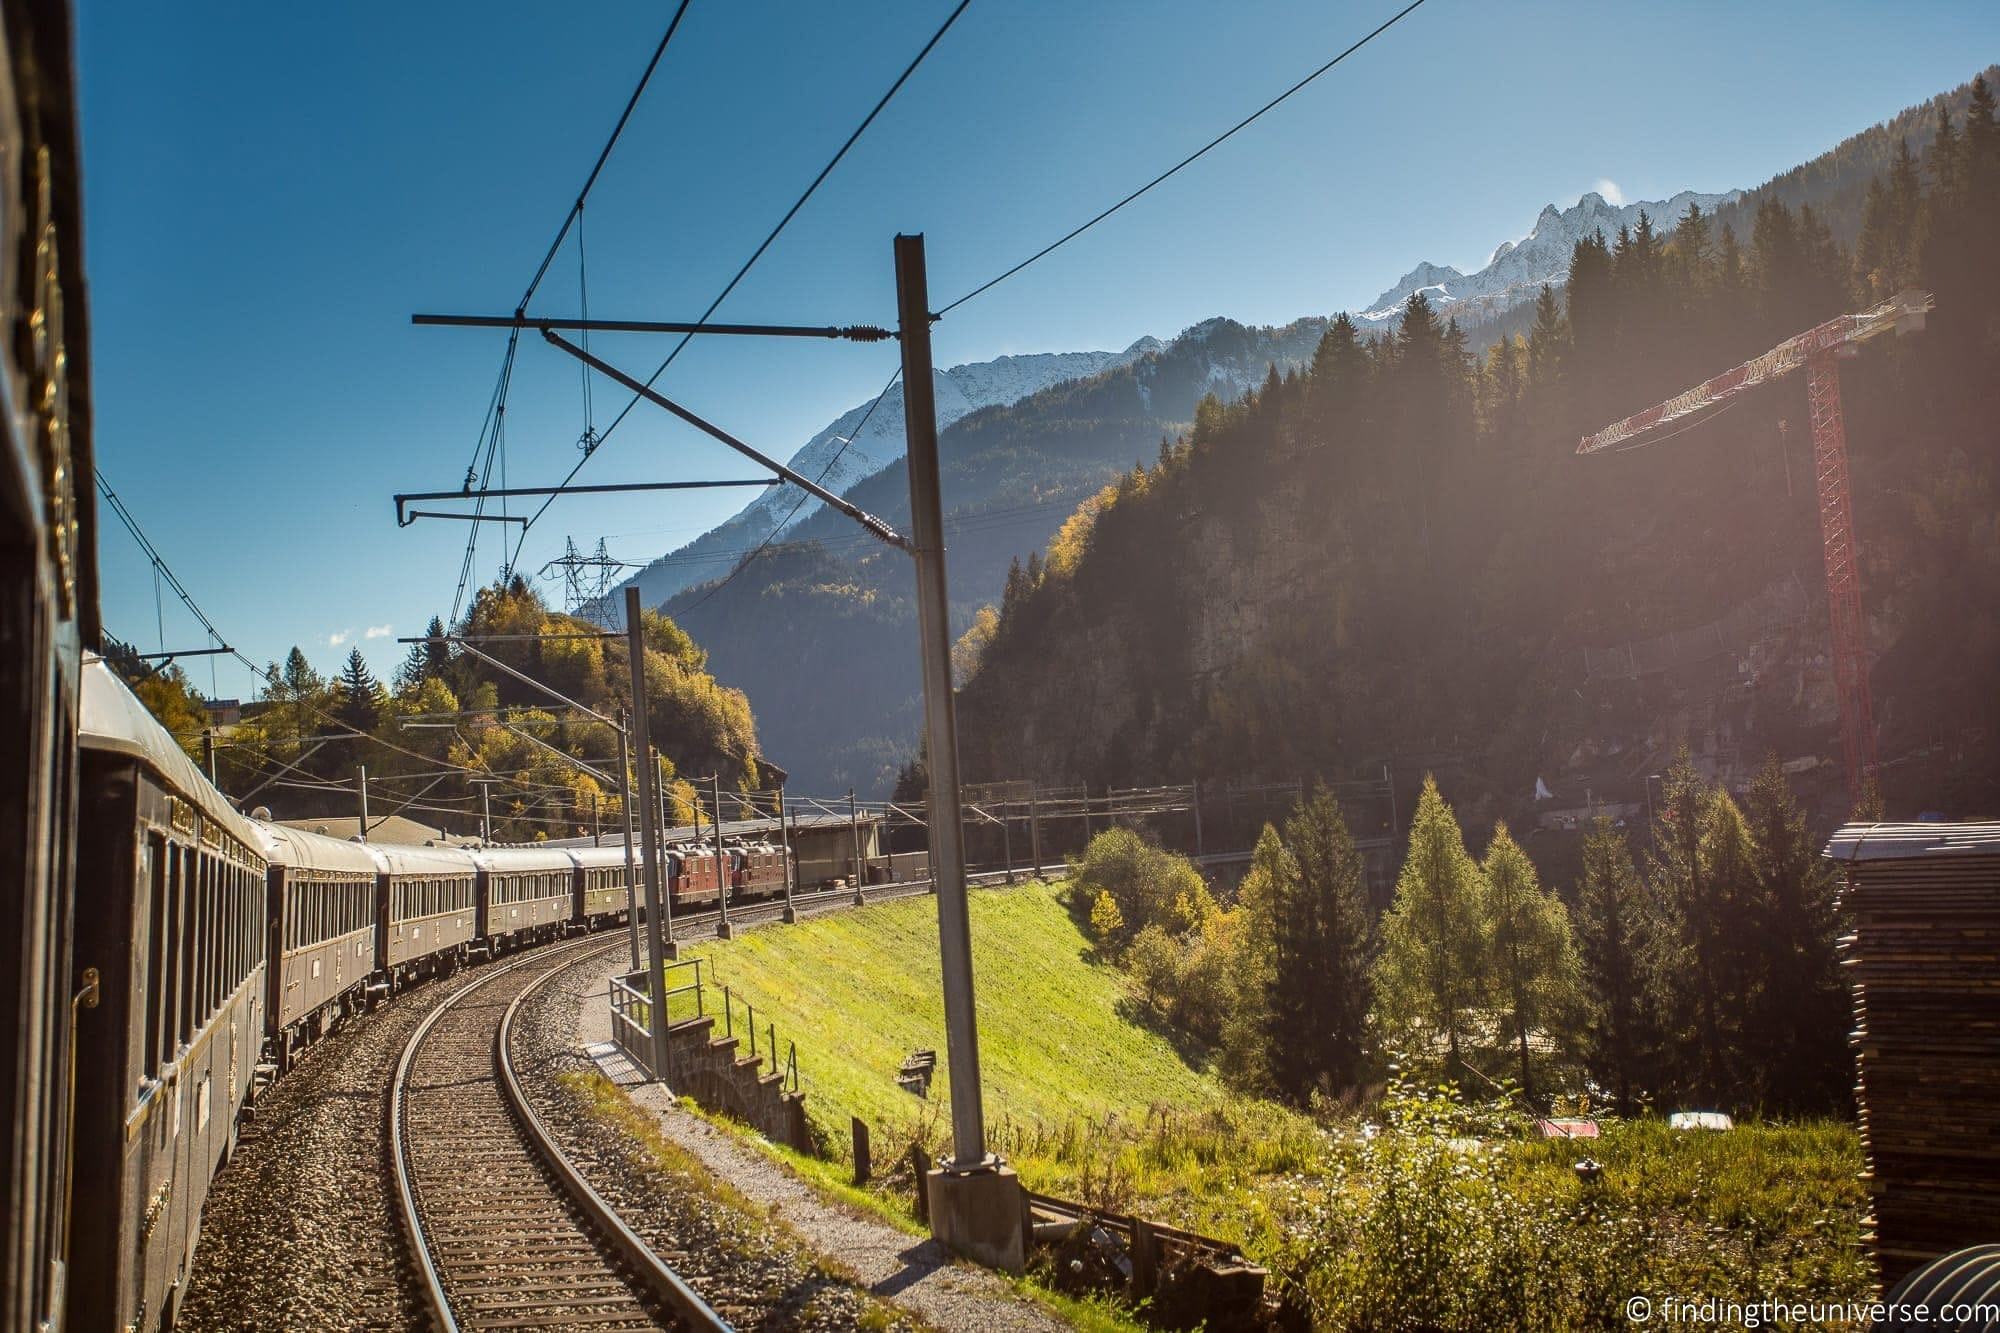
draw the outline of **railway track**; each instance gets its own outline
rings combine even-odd
[[[443,1004],[416,1030],[405,1049],[391,1089],[390,1143],[402,1222],[439,1329],[548,1327],[725,1329],[729,1326],[615,1215],[556,1146],[523,1095],[508,1042],[514,1017],[525,998],[571,965],[600,951],[611,952],[619,941],[602,937],[540,949],[496,969]]]

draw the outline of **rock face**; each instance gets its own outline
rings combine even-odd
[[[1600,230],[1611,241],[1622,227],[1635,227],[1643,211],[1659,234],[1670,232],[1692,203],[1709,212],[1738,200],[1741,190],[1712,195],[1685,190],[1666,200],[1613,205],[1593,190],[1566,211],[1545,205],[1529,233],[1518,241],[1502,241],[1485,266],[1469,276],[1451,267],[1421,262],[1354,319],[1364,327],[1387,327],[1399,322],[1402,307],[1413,293],[1422,291],[1441,315],[1454,315],[1465,325],[1533,301],[1543,284],[1564,285],[1574,244]]]

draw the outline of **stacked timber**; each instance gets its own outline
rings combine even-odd
[[[1855,824],[1842,827],[1825,850],[1847,876],[1843,902],[1854,931],[1842,944],[1855,1005],[1859,1119],[1872,1202],[1871,1236],[1886,1290],[1924,1261],[1968,1245],[2000,1239],[2000,824]]]

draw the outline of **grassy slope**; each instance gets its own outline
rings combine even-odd
[[[796,1040],[809,1111],[833,1142],[845,1143],[849,1116],[859,1115],[877,1131],[933,1115],[948,1120],[949,1080],[945,1068],[935,900],[925,896],[878,905],[864,912],[829,915],[789,929],[760,929],[684,952],[710,958],[719,981],[756,1005],[759,1026],[775,1021],[781,1041]],[[1216,1079],[1187,1065],[1165,1038],[1121,1017],[1127,992],[1120,973],[1087,960],[1088,945],[1049,885],[1033,885],[1011,890],[974,890],[970,896],[982,1063],[989,1123],[1060,1125],[1077,1117],[1143,1119],[1152,1106],[1205,1109],[1221,1106],[1228,1098]],[[893,1079],[905,1058],[920,1047],[936,1050],[941,1058],[928,1102],[900,1089]]]
[[[1310,1291],[1316,1316],[1329,1327],[1394,1327],[1414,1316],[1407,1303],[1429,1285],[1476,1299],[1490,1284],[1473,1273],[1501,1235],[1539,1237],[1570,1296],[1542,1293],[1548,1327],[1593,1327],[1632,1292],[1862,1297],[1874,1278],[1859,1240],[1866,1203],[1853,1127],[1835,1122],[1742,1127],[1730,1134],[1673,1134],[1658,1119],[1614,1124],[1587,1150],[1606,1164],[1603,1186],[1589,1198],[1571,1168],[1583,1147],[1503,1135],[1495,1182],[1481,1188],[1449,1163],[1438,1180],[1389,1167],[1349,1115],[1326,1122],[1230,1092],[1132,1014],[1123,974],[1090,961],[1088,944],[1050,885],[973,892],[971,903],[989,1134],[1030,1187],[1152,1217],[1233,1240]],[[898,1161],[913,1134],[940,1152],[948,1136],[948,1089],[941,1078],[924,1102],[897,1088],[893,1074],[912,1049],[943,1047],[934,900],[921,897],[694,947],[786,1039],[797,1039],[810,1112],[836,1157],[846,1157],[850,1114],[870,1123],[878,1180],[868,1192],[847,1189],[842,1164],[793,1162],[830,1192],[907,1220],[911,1180]],[[1391,1174],[1441,1201],[1462,1190],[1427,1279],[1401,1280],[1424,1221],[1382,1211]],[[1615,1224],[1632,1243],[1620,1250],[1598,1233]]]

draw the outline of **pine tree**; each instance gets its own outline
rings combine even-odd
[[[422,646],[426,657],[426,678],[449,680],[449,673],[455,659],[450,643],[445,638],[445,628],[441,617],[434,616],[427,627],[425,641]]]
[[[1374,970],[1377,1010],[1384,1028],[1399,1039],[1421,1041],[1424,1055],[1434,1054],[1441,1043],[1453,1069],[1460,1065],[1468,1011],[1479,1004],[1486,994],[1480,905],[1484,893],[1479,868],[1466,851],[1459,827],[1431,775],[1427,775],[1411,825],[1408,850],[1391,907],[1380,925],[1381,952]]]
[[[396,690],[399,695],[413,695],[428,677],[429,660],[424,643],[413,643],[404,659],[397,667],[393,677]]]
[[[1674,1044],[1672,1071],[1678,1080],[1711,1094],[1720,1081],[1720,959],[1719,922],[1703,844],[1703,817],[1707,794],[1684,749],[1664,775],[1655,837],[1656,853],[1652,871],[1655,895],[1669,913],[1674,932],[1659,942],[1663,955],[1650,1001]]]
[[[1547,395],[1554,391],[1560,380],[1563,355],[1568,339],[1568,321],[1551,285],[1544,283],[1537,297],[1534,321],[1528,342],[1528,376],[1530,385],[1539,393]]]
[[[1517,1050],[1523,1092],[1532,1101],[1534,1093],[1530,1037],[1538,1032],[1564,1046],[1580,996],[1577,960],[1567,910],[1555,895],[1540,888],[1533,863],[1509,834],[1503,822],[1496,826],[1482,866],[1485,889],[1486,927],[1489,951],[1487,966],[1494,1004],[1507,1012],[1506,1030]]]
[[[1649,952],[1645,937],[1651,921],[1624,833],[1613,829],[1608,818],[1599,818],[1585,841],[1576,930],[1584,991],[1589,998],[1585,1034],[1585,1060],[1594,1077],[1611,1089],[1619,1114],[1632,1115],[1641,1057],[1646,1045],[1639,971]]]
[[[379,721],[382,698],[381,688],[357,646],[352,651],[337,681],[338,702],[334,711],[341,722],[362,732],[372,731]]]
[[[295,645],[291,649],[286,659],[282,675],[283,687],[295,698],[309,698],[319,695],[326,687],[326,683],[312,667],[300,649]]]
[[[1279,1090],[1300,1101],[1314,1085],[1341,1092],[1359,1083],[1370,999],[1370,933],[1362,862],[1337,803],[1324,786],[1318,786],[1287,820],[1283,842],[1291,864],[1273,866],[1269,996],[1271,1068]]]
[[[1833,875],[1812,837],[1775,754],[1759,770],[1746,796],[1745,814],[1754,845],[1758,916],[1750,935],[1757,947],[1758,964],[1751,988],[1746,1054],[1758,1073],[1767,1106],[1794,1111],[1823,1111],[1843,1103],[1851,1083],[1852,1064],[1846,1041],[1850,996],[1839,972],[1836,942],[1839,932]]]

